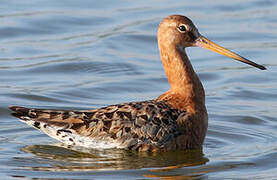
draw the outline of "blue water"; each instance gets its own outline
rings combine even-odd
[[[261,1],[257,0],[245,1],[236,0],[230,1],[171,1],[167,0],[159,1],[77,1],[31,0],[27,2],[12,0],[2,0],[0,8],[0,160],[0,179],[30,179],[34,178],[79,179],[209,179],[277,179],[277,172],[277,78],[276,43],[277,35],[277,0]],[[169,88],[159,57],[156,36],[157,27],[161,19],[170,14],[182,14],[191,18],[201,33],[215,42],[267,67],[268,71],[262,71],[200,48],[189,48],[188,53],[194,67],[201,79],[206,91],[206,103],[209,115],[209,128],[202,151],[181,151],[155,154],[130,152],[118,150],[97,150],[72,147],[66,147],[47,136],[12,117],[7,107],[11,105],[20,105],[30,107],[69,109],[91,109],[117,103],[150,99],[157,97]]]

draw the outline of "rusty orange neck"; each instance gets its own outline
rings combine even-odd
[[[168,48],[164,48],[160,47],[160,52],[163,65],[170,84],[170,90],[158,98],[160,100],[165,100],[169,102],[174,108],[182,109],[194,114],[198,111],[202,111],[203,108],[205,108],[205,93],[202,85],[197,75],[194,71],[190,62],[185,52],[185,50],[179,49],[175,47]]]

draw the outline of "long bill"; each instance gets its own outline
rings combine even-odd
[[[194,45],[199,47],[203,47],[204,48],[218,53],[234,59],[245,63],[253,66],[262,70],[266,70],[266,67],[265,67],[247,59],[225,48],[220,46],[213,42],[203,36],[199,36],[201,37],[197,38]]]

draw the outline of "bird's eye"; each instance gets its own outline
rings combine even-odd
[[[180,25],[178,28],[179,31],[181,32],[185,32],[187,29],[185,25]]]

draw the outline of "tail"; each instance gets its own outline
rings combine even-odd
[[[118,133],[121,136],[125,124],[119,122],[119,120],[123,118],[128,119],[120,111],[116,112],[122,104],[117,106],[109,106],[105,108],[83,111],[74,111],[56,110],[38,109],[34,109],[16,106],[8,107],[13,111],[12,115],[18,118],[22,121],[26,123],[30,126],[40,130],[46,134],[64,143],[69,145],[73,145],[96,148],[120,148],[124,147],[122,144],[130,141],[127,141],[123,138],[117,141],[116,137]],[[131,129],[128,121],[122,121],[127,124],[125,129]],[[116,120],[113,124],[114,117],[114,116]],[[130,116],[131,113],[126,113]]]
[[[61,110],[52,110],[36,109],[28,108],[17,106],[11,106],[8,108],[13,111],[12,115],[20,119],[27,124],[32,127],[40,130],[46,134],[64,143],[71,145],[75,145],[75,140],[80,134],[77,127],[81,127],[85,125],[82,119],[83,117],[82,112],[67,111]]]
[[[31,113],[29,116],[29,112],[31,112],[30,109],[24,107],[16,106],[11,106],[8,108],[15,112],[12,113],[13,116],[19,118],[23,120],[27,120],[31,118],[32,117]]]

